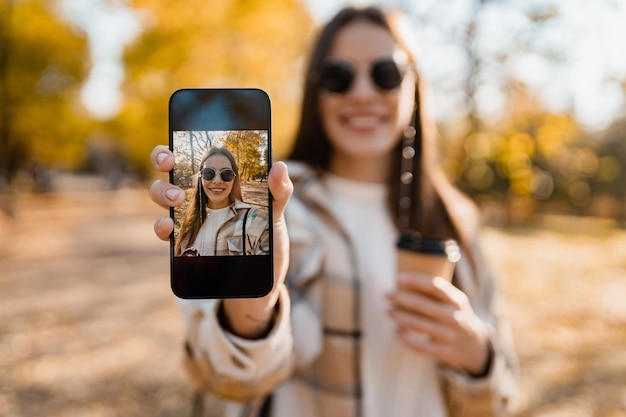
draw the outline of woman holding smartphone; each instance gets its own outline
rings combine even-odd
[[[376,8],[348,8],[341,10],[320,32],[309,62],[299,129],[289,163],[275,163],[267,180],[274,199],[274,232],[275,286],[269,295],[260,299],[204,301],[185,309],[187,340],[187,370],[202,391],[227,400],[232,415],[251,415],[315,417],[342,416],[393,417],[506,416],[514,406],[516,359],[511,336],[496,283],[484,262],[478,240],[479,221],[476,207],[449,183],[436,160],[436,133],[424,107],[424,85],[419,76],[414,40],[402,16]],[[426,273],[398,273],[396,240],[406,225],[425,234],[455,239],[463,252],[451,282]],[[152,200],[165,207],[180,205],[180,196],[171,184],[156,181],[151,188]],[[151,153],[156,169],[166,172],[173,167],[172,153],[160,145]],[[166,217],[156,222],[155,233],[165,240],[172,231],[170,221]],[[401,183],[411,183],[410,204],[400,196]],[[403,159],[412,158],[408,177],[400,169]],[[408,222],[399,213],[398,207],[411,210]],[[415,154],[407,155],[406,142],[410,141]]]
[[[181,228],[175,243],[175,256],[258,255],[269,253],[269,221],[264,213],[243,201],[237,164],[231,153],[226,148],[210,147],[202,158],[193,194],[193,199],[188,206],[186,213],[181,223]]]

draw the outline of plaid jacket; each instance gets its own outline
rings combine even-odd
[[[246,255],[260,255],[269,253],[269,224],[268,217],[258,209],[247,203],[238,200],[229,206],[229,210],[222,224],[219,228],[215,240],[215,252],[208,254],[200,254],[204,256],[223,256],[227,255],[231,256],[242,255],[245,247]],[[183,245],[184,249],[193,248],[199,249],[200,245],[197,237],[192,246],[187,247]],[[244,230],[245,232],[245,243],[244,240]]]
[[[328,209],[327,194],[313,171],[301,164],[291,163],[289,169],[295,185],[295,191],[286,213],[290,236],[291,260],[287,280],[288,290],[282,288],[279,312],[275,327],[264,341],[245,341],[220,329],[216,316],[219,309],[219,302],[210,302],[201,309],[188,309],[188,339],[186,361],[187,369],[200,388],[214,396],[238,401],[240,416],[258,416],[263,398],[272,392],[280,382],[288,378],[315,399],[318,417],[358,417],[363,416],[360,361],[361,347],[361,310],[357,262],[351,242],[341,226]],[[510,332],[493,279],[488,275],[473,277],[469,265],[463,261],[457,266],[456,283],[467,295],[477,313],[490,328],[494,352],[488,376],[480,379],[474,379],[459,371],[440,365],[439,374],[449,415],[456,417],[474,417],[505,416],[512,409],[515,390],[516,361]]]

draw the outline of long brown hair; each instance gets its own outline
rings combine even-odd
[[[236,201],[243,201],[241,190],[241,186],[237,163],[231,152],[227,148],[214,147],[210,147],[204,155],[199,165],[198,171],[194,176],[194,186],[191,201],[186,210],[186,213],[182,222],[180,233],[175,244],[175,249],[178,256],[182,251],[182,247],[183,243],[189,244],[193,243],[196,238],[201,227],[207,216],[207,211],[208,197],[202,186],[202,170],[206,161],[212,156],[217,154],[222,155],[228,158],[235,175],[231,192],[228,197],[231,205]]]
[[[436,133],[433,121],[425,115],[425,109],[423,105],[423,86],[418,73],[416,78],[415,109],[411,124],[416,130],[414,145],[417,154],[413,159],[413,171],[414,179],[411,192],[413,203],[410,217],[409,228],[429,236],[453,238],[459,241],[472,265],[477,267],[472,255],[471,235],[476,224],[475,209],[472,203],[458,192],[447,179],[440,167],[437,154]],[[305,162],[316,169],[324,171],[328,169],[330,163],[332,150],[330,142],[324,130],[319,109],[319,87],[316,75],[318,74],[337,34],[343,28],[354,21],[366,21],[379,26],[388,31],[405,51],[417,73],[417,62],[414,43],[401,15],[396,12],[387,12],[379,7],[346,7],[324,26],[317,38],[308,65],[300,122],[290,159]],[[390,189],[388,207],[397,227],[401,228],[399,219],[398,202],[400,195],[400,187],[402,140],[398,137],[398,143],[393,152],[393,158],[387,182]],[[469,222],[467,214],[473,217]]]

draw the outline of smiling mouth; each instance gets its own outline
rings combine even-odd
[[[225,190],[225,188],[210,188],[209,191],[213,194],[219,195],[223,193]]]
[[[370,130],[376,128],[382,124],[385,120],[384,116],[370,115],[357,116],[344,116],[342,119],[343,123],[348,127],[360,130]]]

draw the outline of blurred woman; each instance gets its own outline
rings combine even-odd
[[[267,415],[275,417],[382,416],[412,417],[475,416],[505,416],[513,407],[516,361],[510,332],[496,284],[482,257],[478,241],[479,222],[476,207],[450,184],[436,162],[436,133],[426,114],[413,39],[402,16],[375,8],[348,8],[341,10],[320,32],[309,62],[299,129],[289,164],[276,163],[270,172],[269,185],[275,201],[275,288],[263,299],[204,301],[186,307],[187,369],[202,391],[231,401],[231,415]],[[408,229],[428,235],[455,239],[460,243],[462,254],[451,283],[437,276],[417,272],[398,274],[396,243],[401,232]],[[171,185],[157,181],[151,188],[152,199],[165,207],[179,204]],[[171,168],[171,154],[162,146],[153,151],[154,166],[163,172]],[[164,240],[172,230],[166,220],[157,221],[155,233]]]

